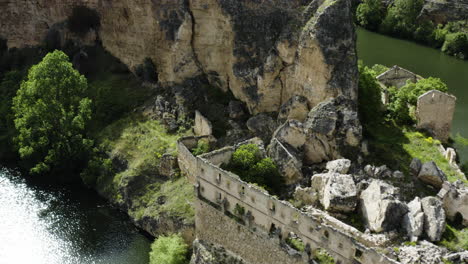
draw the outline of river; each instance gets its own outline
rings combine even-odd
[[[151,241],[132,224],[126,215],[111,207],[95,193],[81,187],[59,187],[26,180],[15,172],[0,168],[0,264],[130,264],[147,264]]]
[[[449,91],[457,97],[457,101],[456,108],[452,125],[452,134],[454,137],[458,133],[468,139],[468,61],[460,60],[444,54],[438,50],[408,41],[393,38],[382,35],[359,28],[357,41],[358,57],[367,65],[382,64],[390,67],[394,65],[398,65],[424,77],[436,77],[440,78],[448,85]],[[468,147],[456,146],[462,162],[468,162]]]

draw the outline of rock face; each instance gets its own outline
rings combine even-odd
[[[2,15],[0,19],[0,36],[6,39],[9,48],[37,45],[45,38],[51,28],[67,20],[75,6],[83,5],[96,10],[100,18],[100,26],[95,34],[105,48],[133,70],[149,57],[156,66],[159,82],[164,86],[183,83],[187,79],[202,74],[206,76],[210,84],[226,91],[230,90],[236,98],[246,103],[251,113],[278,111],[281,106],[295,95],[304,96],[311,107],[327,99],[342,95],[351,100],[357,99],[357,74],[355,44],[355,33],[352,21],[350,0],[340,0],[319,2],[306,0],[229,1],[221,0],[117,0],[113,1],[91,0],[49,0],[27,1],[6,0],[2,2]],[[63,40],[70,36],[61,34]]]
[[[313,190],[318,193],[319,199],[325,210],[337,212],[349,212],[354,211],[357,203],[357,191],[356,186],[351,175],[347,175],[336,173],[329,173],[325,174],[316,174],[311,179]]]
[[[310,109],[308,105],[308,99],[303,96],[292,96],[287,102],[282,105],[279,111],[278,119],[281,123],[287,120],[297,120],[301,122],[303,122],[306,118]]]
[[[431,185],[437,188],[441,188],[444,181],[448,180],[447,179],[445,175],[436,164],[436,163],[432,161],[423,164],[420,171],[418,175],[418,178],[422,181]]]
[[[444,24],[450,21],[460,20],[464,20],[468,19],[468,1],[466,0],[443,1],[431,0],[425,0],[424,4],[419,17],[431,19],[434,23],[440,23]]]
[[[287,144],[297,149],[302,148],[306,140],[306,136],[304,128],[302,123],[296,120],[289,120],[279,127],[273,134],[273,138],[275,138],[284,144]]]
[[[343,97],[339,97],[319,104],[311,110],[304,124],[306,131],[305,158],[305,162],[311,164],[340,158],[343,156],[355,156],[361,140],[361,129],[357,114],[354,110],[354,102],[348,100]]]
[[[468,226],[468,188],[460,180],[454,183],[444,182],[441,190],[439,191],[438,196],[442,200],[444,209],[447,217],[453,221],[461,221],[464,226]]]
[[[421,200],[422,208],[424,212],[424,228],[426,235],[430,241],[438,241],[440,240],[445,229],[446,220],[445,219],[445,212],[443,208],[442,203],[438,198],[434,197],[426,197]]]
[[[249,119],[248,118],[246,125],[250,132],[251,132],[256,136],[260,138],[265,142],[269,142],[271,136],[275,130],[276,128],[276,122],[268,115],[263,113],[254,116]]]
[[[373,180],[367,189],[362,192],[360,197],[361,201],[361,209],[368,228],[372,231],[377,232],[387,231],[400,227],[402,218],[408,210],[407,206],[397,199],[398,194],[398,190],[394,187],[380,180]]]
[[[349,169],[351,166],[351,161],[347,159],[340,159],[332,161],[331,161],[326,164],[326,170],[327,168],[329,172],[334,172],[342,174],[344,174],[348,173]]]
[[[409,203],[408,202],[408,207],[409,211],[403,218],[403,225],[405,229],[407,234],[411,241],[417,241],[422,234],[424,230],[424,214],[422,210],[421,200],[417,197]]]
[[[268,155],[276,164],[281,174],[285,179],[285,183],[289,185],[294,184],[298,182],[304,178],[301,171],[302,165],[302,158],[298,152],[294,149],[283,144],[281,142],[274,138],[271,142],[267,149]]]

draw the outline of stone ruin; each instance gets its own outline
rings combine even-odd
[[[417,125],[418,129],[424,129],[431,133],[436,138],[443,142],[447,142],[450,136],[450,132],[456,103],[456,97],[452,95],[436,90],[432,90],[418,97],[416,114],[417,120]]]
[[[386,246],[389,241],[387,236],[363,233],[320,210],[311,207],[306,213],[296,208],[286,201],[279,200],[254,185],[244,182],[236,175],[220,168],[221,164],[228,162],[236,148],[227,147],[195,157],[190,151],[186,144],[191,145],[197,141],[197,137],[190,137],[179,140],[178,145],[179,152],[178,157],[182,171],[195,185],[197,199],[195,204],[197,233],[198,239],[221,245],[233,254],[241,257],[249,263],[266,263],[273,264],[308,263],[315,250],[324,249],[335,259],[336,263],[373,263],[399,263],[381,253],[378,249]],[[305,251],[301,253],[285,246],[285,242],[293,234],[305,244]]]
[[[400,88],[407,84],[408,81],[415,83],[420,80],[424,78],[410,71],[395,65],[391,68],[385,72],[381,74],[376,77],[378,81],[387,87],[394,86],[399,89]]]

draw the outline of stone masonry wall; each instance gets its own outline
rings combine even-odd
[[[426,129],[436,138],[443,142],[447,142],[450,135],[451,126],[456,103],[456,97],[436,90],[432,90],[422,95],[418,98],[416,115],[417,117],[417,127],[420,129]]]
[[[335,259],[339,263],[398,263],[375,251],[374,247],[382,246],[387,241],[381,237],[364,234],[319,210],[313,210],[309,212],[302,212],[288,203],[277,199],[256,187],[240,180],[238,176],[218,168],[220,164],[229,162],[230,157],[235,148],[225,148],[220,150],[197,157],[197,170],[191,172],[196,174],[198,204],[196,210],[197,231],[203,240],[214,243],[218,243],[250,262],[257,263],[300,263],[297,256],[292,255],[286,260],[275,262],[262,255],[264,243],[268,249],[273,241],[277,245],[272,253],[283,249],[280,242],[287,238],[290,232],[294,232],[312,252],[317,249],[322,248],[328,251]],[[242,229],[238,223],[233,224],[229,217],[238,214],[237,208],[244,208],[245,214],[242,216],[236,215],[245,223]],[[236,240],[237,236],[243,237],[242,242],[231,243],[230,238]],[[215,220],[221,215],[225,215],[223,220]],[[237,230],[237,234],[231,234],[231,229]],[[248,247],[256,250],[244,250]],[[209,221],[219,221],[218,225],[214,222]],[[276,253],[282,256],[283,253]]]

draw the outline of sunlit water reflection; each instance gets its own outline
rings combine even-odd
[[[125,215],[111,208],[95,194],[85,189],[79,189],[59,188],[27,182],[21,177],[10,171],[0,168],[0,264],[28,263],[33,264],[86,264],[90,263],[117,264],[123,263],[144,264],[148,263],[149,239],[138,232]]]

